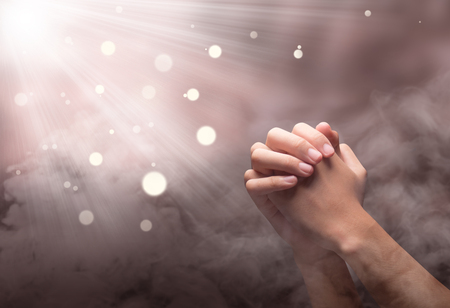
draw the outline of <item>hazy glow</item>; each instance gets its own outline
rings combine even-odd
[[[43,145],[42,148],[44,150],[48,150],[48,146],[47,145]]]
[[[187,98],[191,101],[196,101],[199,97],[199,91],[197,89],[193,88],[192,88],[187,91]]]
[[[114,130],[112,129],[110,129],[109,132],[111,135],[114,134]]]
[[[156,163],[152,162],[154,163],[151,163],[151,166],[154,167],[156,166]]]
[[[214,129],[212,127],[208,126],[202,126],[197,132],[197,139],[199,143],[205,146],[208,146],[214,143],[216,139],[216,133]]]
[[[65,97],[66,93],[65,95],[65,92],[63,92],[59,95],[61,95],[61,97]]]
[[[73,191],[77,191],[78,189],[78,187],[77,186],[73,186]]]
[[[220,46],[216,45],[212,45],[209,49],[208,51],[209,55],[213,58],[219,58],[221,56],[222,52],[222,50]]]
[[[301,49],[301,45],[298,45],[297,48],[300,49]]]
[[[144,87],[142,90],[142,94],[144,98],[149,100],[155,97],[156,92],[155,88],[149,85],[145,86]]]
[[[71,104],[70,103],[70,100],[66,100],[65,103],[67,105]]]
[[[250,36],[252,39],[256,39],[258,37],[258,33],[256,31],[252,31],[250,34]]]
[[[370,10],[366,10],[365,12],[365,16],[368,17],[372,16],[371,15],[371,11]]]
[[[63,182],[65,183],[63,184],[65,188],[70,188],[71,184],[69,181],[65,181],[67,182]]]
[[[52,149],[57,149],[57,145],[55,144],[53,144],[52,147]]]
[[[103,94],[105,90],[104,86],[102,85],[97,85],[95,88],[95,92],[98,94]]]
[[[32,3],[26,4],[20,3],[18,1],[6,9],[0,19],[2,22],[2,28],[7,29],[5,33],[15,39],[27,43],[39,41],[44,35],[46,28],[47,28],[45,22],[46,19],[42,11],[38,10],[36,7],[32,7]]]
[[[94,216],[92,212],[87,210],[83,211],[82,211],[79,216],[79,221],[84,225],[90,225],[94,220]]]
[[[16,172],[16,175],[20,175],[21,173],[21,171],[20,170],[16,170],[15,174]]]
[[[133,130],[133,132],[137,134],[138,133],[140,133],[141,129],[141,127],[137,125],[135,125],[132,130]]]
[[[97,166],[101,165],[103,161],[103,157],[100,153],[96,152],[93,152],[89,157],[89,161],[93,166]]]
[[[169,71],[172,67],[173,63],[172,59],[169,55],[163,54],[158,56],[157,56],[155,60],[155,66],[157,70],[161,72],[165,72]]]
[[[191,28],[194,28],[196,26],[193,24],[191,24]]]
[[[148,195],[152,196],[156,196],[160,195],[166,190],[167,184],[166,177],[165,179],[164,175],[159,172],[150,172],[143,177],[142,184],[143,189]]]
[[[297,60],[298,59],[302,58],[303,54],[303,52],[299,49],[298,49],[294,51],[294,56]]]
[[[152,225],[151,221],[147,220],[143,220],[140,225],[140,227],[142,231],[147,232],[151,230],[152,229]]]
[[[116,48],[114,43],[110,41],[106,41],[102,43],[101,49],[102,53],[108,56],[109,56],[115,53]]]
[[[121,6],[117,6],[116,8],[116,12],[118,13],[122,13],[123,12],[123,8]]]
[[[148,126],[152,128],[153,126],[154,128],[154,123],[153,122],[149,122]]]
[[[27,95],[23,93],[17,93],[14,99],[15,103],[19,106],[25,106],[27,104],[28,100]]]

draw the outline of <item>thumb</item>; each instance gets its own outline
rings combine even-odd
[[[340,157],[344,162],[357,176],[360,180],[365,180],[367,176],[367,172],[366,170],[360,162],[350,147],[346,144],[340,144]]]

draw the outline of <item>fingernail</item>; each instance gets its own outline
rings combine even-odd
[[[311,148],[309,149],[308,150],[308,155],[314,162],[318,162],[319,161],[321,157],[321,153],[316,150],[315,150]]]
[[[284,177],[284,181],[289,184],[292,184],[296,182],[296,176],[291,175],[293,176],[288,176]]]
[[[308,174],[312,172],[313,168],[311,165],[307,164],[302,162],[303,163],[299,163],[299,167],[303,172],[308,173]]]
[[[333,154],[334,154],[334,150],[333,147],[326,143],[323,147],[323,150],[325,155],[330,156]]]

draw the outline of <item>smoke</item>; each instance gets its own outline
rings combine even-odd
[[[392,94],[374,94],[372,101],[376,111],[368,113],[364,119],[370,128],[355,145],[355,149],[369,173],[368,190],[366,194],[365,207],[369,212],[390,234],[394,239],[444,284],[449,286],[448,274],[450,263],[450,230],[449,225],[450,209],[450,130],[447,124],[450,113],[448,102],[450,98],[450,73],[433,80],[425,88],[407,88]]]

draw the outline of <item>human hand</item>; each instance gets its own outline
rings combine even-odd
[[[286,190],[274,191],[268,194],[267,198],[279,211],[280,215],[284,217],[293,228],[300,230],[311,240],[322,247],[339,253],[354,233],[364,232],[367,214],[361,207],[365,183],[367,173],[350,148],[344,144],[340,144],[340,155],[335,155],[324,160],[315,166],[315,171],[313,175],[301,181],[294,187]]]
[[[291,188],[297,184],[297,177],[292,174],[302,177],[308,177],[313,171],[313,167],[308,164],[306,172],[299,168],[299,164],[320,162],[323,156],[328,157],[334,154],[333,148],[339,154],[339,135],[326,123],[320,123],[315,129],[303,123],[294,126],[293,132],[289,133],[280,129],[272,129],[268,135],[266,144],[256,143],[252,146],[252,168],[245,173],[246,187],[251,197],[259,209],[272,225],[279,235],[289,244],[293,247],[297,263],[310,263],[325,257],[330,252],[315,244],[303,233],[291,225],[279,211],[275,205],[267,196],[272,192]],[[314,149],[321,149],[322,153],[314,155]],[[311,152],[315,160],[310,157]],[[323,146],[328,145],[328,149]]]

